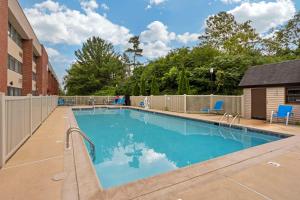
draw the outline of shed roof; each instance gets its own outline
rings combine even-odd
[[[280,63],[268,64],[257,66],[252,67],[247,70],[239,85],[239,86],[244,87],[258,86],[277,85],[300,84],[300,60],[292,60],[283,62]]]

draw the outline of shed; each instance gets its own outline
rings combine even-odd
[[[271,111],[277,111],[278,106],[281,104],[286,104],[293,105],[294,121],[300,121],[300,60],[291,60],[283,62],[250,67],[246,72],[239,85],[239,86],[243,88],[244,98],[243,109],[244,107],[244,117],[251,119],[258,119],[269,120],[271,115]]]

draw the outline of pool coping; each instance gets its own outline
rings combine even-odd
[[[74,166],[76,170],[75,174],[76,178],[79,199],[133,199],[142,197],[153,192],[195,179],[206,174],[215,172],[239,163],[262,156],[269,153],[273,153],[291,147],[300,141],[300,136],[279,132],[253,128],[246,125],[234,125],[234,128],[242,129],[246,128],[257,132],[273,134],[280,136],[290,136],[280,140],[261,145],[224,155],[220,157],[198,163],[155,176],[139,180],[116,187],[104,190],[101,186],[100,180],[99,180],[86,147],[81,136],[77,134],[72,135],[72,143],[77,144],[72,146],[74,155]],[[163,111],[153,110],[146,110],[142,108],[133,107],[111,106],[96,106],[100,108],[119,108],[132,109],[155,113],[198,121],[209,123],[218,124],[218,122],[211,120],[207,120],[184,116],[180,116],[179,113],[167,113]],[[71,126],[78,127],[78,125],[73,112],[73,109],[79,109],[92,108],[89,106],[75,106],[69,108],[69,120]],[[66,193],[71,191],[62,191]],[[65,162],[66,165],[71,164]]]

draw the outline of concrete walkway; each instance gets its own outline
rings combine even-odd
[[[300,142],[290,147],[259,156],[198,177],[181,183],[158,189],[150,193],[135,197],[134,199],[181,200],[209,200],[213,199],[222,200],[253,200],[257,199],[266,200],[298,200],[300,196]],[[67,125],[65,118],[69,108],[57,108],[35,133],[17,152],[8,162],[4,168],[0,170],[0,199],[7,200],[58,200],[62,198],[62,190],[64,181],[59,179],[64,171],[64,148],[65,132]],[[242,124],[268,130],[274,130],[294,134],[300,134],[300,126],[292,126],[286,127],[281,124],[270,125],[260,121],[250,120],[242,120]],[[219,116],[205,116],[194,114],[179,114],[181,115],[215,121],[218,121]],[[99,195],[99,199],[127,199],[126,196],[119,198],[112,198],[108,193],[104,196]],[[268,164],[269,161],[279,163],[281,167],[278,167]]]
[[[58,175],[64,171],[64,161],[63,163],[65,129],[66,125],[64,117],[68,110],[64,108],[57,108],[41,126],[37,130],[34,134],[16,153],[7,163],[4,168],[0,170],[0,200],[47,200],[52,200],[61,199],[62,193],[61,195],[63,180],[53,180],[53,178],[59,179],[60,175]]]

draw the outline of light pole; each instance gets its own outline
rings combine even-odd
[[[213,78],[214,68],[210,68],[210,72],[211,86],[211,94],[213,94]]]

